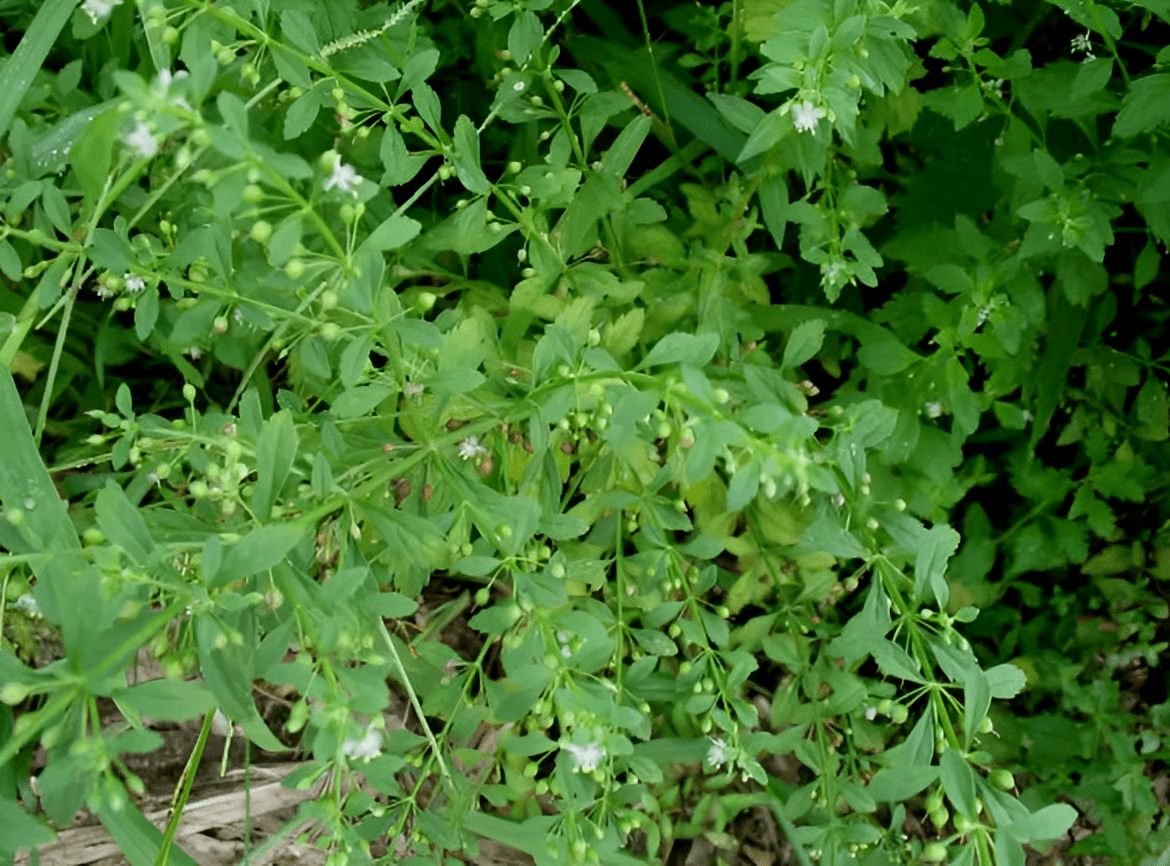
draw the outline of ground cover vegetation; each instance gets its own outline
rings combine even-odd
[[[159,749],[158,721],[201,720],[194,767],[219,711],[258,756],[297,748],[303,764],[288,785],[329,779],[324,797],[301,807],[330,863],[463,863],[484,839],[519,847],[541,864],[666,862],[704,843],[710,862],[1025,864],[1031,850],[1078,863],[1165,864],[1170,854],[1165,785],[1170,717],[1165,670],[1170,569],[1167,307],[1162,256],[1170,237],[1170,26],[1166,1],[737,0],[720,4],[547,0],[381,3],[302,0],[3,0],[0,4],[0,499],[0,855],[46,843],[87,806],[135,864],[193,861],[139,811],[145,783],[126,757]],[[129,685],[126,672],[146,656],[164,676]],[[746,847],[765,823],[780,839],[773,851]],[[176,819],[191,791],[189,778],[176,788]]]

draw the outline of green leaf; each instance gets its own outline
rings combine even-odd
[[[286,111],[283,126],[283,136],[286,141],[297,138],[306,132],[316,119],[321,107],[325,104],[326,96],[323,90],[319,86],[307,90],[291,103]]]
[[[790,369],[801,365],[814,357],[820,350],[823,343],[825,327],[825,322],[819,318],[802,323],[793,329],[785,345],[782,364],[784,368]]]
[[[1170,406],[1167,399],[1166,386],[1155,376],[1153,368],[1147,372],[1145,380],[1138,394],[1134,407],[1136,416],[1140,424],[1134,434],[1148,441],[1163,441],[1168,438],[1170,421]]]
[[[1007,700],[1013,698],[1023,690],[1027,684],[1026,676],[1020,668],[1013,664],[1005,663],[991,668],[985,672],[991,695],[994,699]]]
[[[110,797],[99,794],[94,800],[94,810],[116,844],[121,855],[133,866],[154,866],[162,844],[162,834],[158,827],[151,823],[125,794],[120,783],[111,776],[105,777],[108,784],[116,787],[121,799],[120,807],[114,808]],[[197,866],[194,860],[184,851],[176,846],[172,846],[169,852],[169,862],[179,866]]]
[[[1028,818],[1014,822],[1005,829],[1007,833],[1021,843],[1049,841],[1062,837],[1077,819],[1078,813],[1072,806],[1062,803],[1047,806],[1031,814]]]
[[[968,674],[964,686],[964,748],[970,750],[973,739],[978,732],[978,728],[989,709],[992,696],[988,679],[984,671],[974,666]]]
[[[392,215],[376,227],[364,241],[358,254],[368,251],[382,252],[399,249],[404,246],[418,235],[421,229],[421,223],[408,217],[400,215]]]
[[[650,131],[651,119],[639,113],[622,131],[603,158],[601,172],[617,179],[624,178],[640,148]]]
[[[1134,283],[1136,289],[1142,289],[1154,280],[1158,276],[1160,269],[1161,257],[1154,242],[1149,240],[1139,254],[1135,262]],[[2,265],[2,249],[0,249],[0,268]]]
[[[947,748],[942,754],[939,761],[940,773],[940,781],[944,791],[957,812],[973,820],[978,818],[975,804],[976,794],[974,773],[965,759],[955,749]]]
[[[14,282],[20,279],[22,274],[23,268],[19,256],[13,246],[6,240],[0,240],[0,271],[7,277]]]
[[[949,598],[949,589],[945,576],[947,562],[955,553],[961,540],[958,532],[946,524],[935,524],[920,537],[915,566],[915,590],[920,598],[927,585],[931,587],[940,610],[946,608]]]
[[[267,727],[257,711],[252,698],[253,674],[253,659],[250,651],[241,651],[240,646],[233,646],[229,635],[216,619],[203,614],[195,619],[195,631],[201,669],[206,683],[219,707],[232,721],[241,725],[250,740],[267,751],[281,751],[285,748]]]
[[[227,551],[214,583],[218,586],[268,570],[281,561],[304,535],[305,527],[295,523],[280,522],[260,527],[247,534]]]
[[[872,778],[866,788],[874,800],[879,802],[898,803],[909,799],[924,789],[938,778],[939,771],[937,767],[929,766],[904,766],[879,770]]]
[[[281,27],[284,37],[291,43],[308,55],[316,54],[319,50],[319,43],[317,38],[316,29],[307,15],[297,9],[286,9],[281,15]]]
[[[786,211],[789,203],[787,187],[781,174],[771,176],[761,184],[758,193],[761,212],[766,226],[774,242],[776,251],[782,251],[787,218]]]
[[[165,721],[182,721],[200,716],[212,709],[214,704],[211,694],[197,681],[159,679],[141,683],[114,692],[112,696],[115,701],[131,708],[140,715]]]
[[[265,423],[257,443],[257,481],[253,488],[252,511],[262,523],[271,519],[272,509],[293,465],[299,443],[291,414],[285,409],[272,415]]]
[[[544,32],[539,19],[533,11],[527,10],[517,15],[508,33],[507,43],[512,62],[523,68],[527,62],[532,50],[540,44],[544,36]]]
[[[118,484],[112,478],[97,495],[94,508],[99,527],[108,539],[123,550],[135,563],[144,564],[149,560],[155,545],[144,520]]]
[[[869,644],[870,649],[875,661],[880,669],[887,675],[921,684],[925,682],[920,673],[918,663],[899,645],[884,638],[873,639]]]
[[[1159,73],[1146,76],[1132,82],[1115,121],[1112,132],[1113,138],[1127,138],[1152,131],[1170,119],[1170,73]],[[1099,9],[1108,8],[1099,5]]]
[[[671,333],[662,338],[651,350],[638,366],[640,368],[687,362],[693,366],[700,367],[708,363],[714,355],[719,343],[719,335],[711,333],[700,335],[681,333]]]
[[[480,165],[480,148],[479,135],[472,121],[465,115],[460,115],[456,122],[453,139],[453,160],[458,178],[469,191],[478,194],[487,194],[493,189]]]
[[[21,102],[61,31],[77,4],[77,0],[45,0],[40,6],[12,55],[8,57],[0,72],[0,140],[4,137]]]
[[[10,857],[22,848],[34,849],[40,846],[52,843],[56,837],[54,830],[29,813],[15,802],[6,798],[0,798],[0,825],[6,829],[0,840],[0,854]]]
[[[1035,403],[1033,424],[1028,449],[1034,449],[1046,432],[1063,394],[1069,369],[1087,319],[1088,308],[1070,303],[1064,292],[1058,292],[1042,358],[1034,383]]]

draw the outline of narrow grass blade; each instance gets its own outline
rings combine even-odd
[[[35,75],[77,4],[77,0],[46,0],[37,13],[14,53],[8,60],[0,74],[0,139],[6,133],[20,103]]]

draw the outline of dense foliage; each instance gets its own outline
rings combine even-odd
[[[1077,841],[1065,856],[1107,854],[1115,863],[1166,863],[1170,830],[1160,779],[1170,751],[1165,667],[1170,546],[1167,307],[1160,252],[1169,240],[1170,6],[1163,0],[1017,0],[1013,4],[840,0],[609,4],[596,0],[412,0],[404,6],[343,0],[5,0],[0,3],[0,414],[1,442],[0,854],[47,842],[87,804],[136,862],[192,862],[137,811],[142,783],[118,756],[159,747],[148,720],[204,719],[200,750],[218,709],[260,750],[301,747],[306,761],[289,785],[330,777],[329,794],[300,812],[324,827],[331,863],[446,863],[488,837],[528,851],[538,864],[655,862],[700,835],[731,863],[736,816],[762,806],[800,862],[1024,864],[1026,850]],[[257,681],[292,695],[285,718],[262,717],[253,696]],[[128,686],[125,672],[147,649],[166,677]],[[102,731],[98,706],[113,703],[129,725]]]

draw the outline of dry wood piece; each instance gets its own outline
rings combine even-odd
[[[233,852],[235,847],[199,834],[240,822],[245,814],[245,790],[239,790],[187,804],[176,838],[176,843],[190,853],[196,861],[206,866],[221,861],[220,854],[233,853],[236,858],[229,862],[239,862],[239,853]],[[77,866],[81,864],[94,864],[109,858],[117,858],[119,853],[117,846],[102,826],[63,830],[55,843],[38,848],[38,855],[43,866]],[[294,763],[252,767],[249,811],[253,818],[318,798],[325,779],[304,790],[295,790],[283,787],[279,782],[302,765]],[[168,820],[168,810],[160,809],[147,813],[146,817],[161,830]],[[26,851],[16,857],[15,866],[28,866],[30,860]],[[305,848],[300,862],[314,862],[312,854],[321,852]],[[121,858],[107,861],[115,864]],[[266,858],[269,864],[278,861]]]

